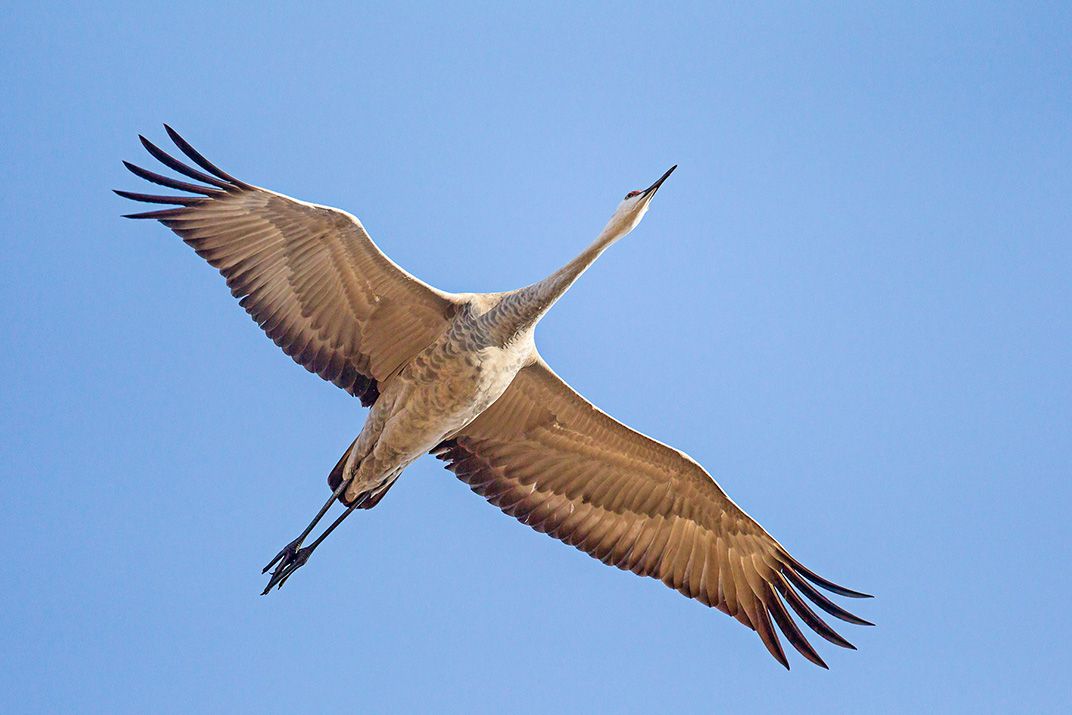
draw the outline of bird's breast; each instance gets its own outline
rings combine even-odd
[[[518,343],[504,347],[493,346],[473,347],[445,338],[416,356],[401,376],[409,385],[410,403],[419,403],[426,414],[442,421],[445,433],[458,429],[469,422],[493,404],[506,390],[518,372],[531,357],[531,344]]]

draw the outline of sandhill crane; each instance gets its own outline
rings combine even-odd
[[[831,643],[855,649],[808,606],[801,593],[830,615],[854,624],[871,625],[825,597],[815,586],[846,597],[868,597],[834,583],[806,568],[729,498],[701,466],[685,454],[626,427],[589,403],[554,373],[535,349],[535,325],[603,251],[636,228],[674,166],[647,188],[627,193],[596,240],[565,266],[537,283],[509,292],[453,294],[433,288],[401,269],[377,248],[358,219],[340,210],[301,201],[240,181],[212,164],[166,124],[171,141],[200,169],[187,165],[140,136],[144,149],[164,165],[196,183],[167,177],[124,162],[140,178],[192,196],[163,196],[117,191],[124,198],[177,207],[126,215],[161,221],[221,273],[240,304],[279,347],[299,364],[359,398],[370,409],[365,426],[327,477],[332,494],[311,523],[263,569],[273,571],[264,593],[283,585],[331,531],[356,509],[375,507],[409,464],[430,451],[475,491],[507,514],[610,565],[658,579],[687,596],[723,611],[757,632],[772,656],[788,669],[789,665],[773,623],[808,661],[827,667],[784,606],[788,604],[802,622]],[[310,545],[304,542],[337,500],[345,506],[343,513]]]

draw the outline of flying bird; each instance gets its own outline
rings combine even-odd
[[[340,210],[302,201],[243,182],[212,164],[168,125],[165,132],[196,169],[140,137],[150,156],[184,177],[183,181],[124,162],[140,178],[186,194],[163,196],[115,190],[123,198],[173,207],[125,216],[161,221],[221,273],[235,298],[265,332],[294,361],[356,397],[370,410],[364,426],[327,477],[331,495],[310,524],[263,569],[272,572],[264,593],[281,586],[302,566],[327,535],[355,510],[375,507],[409,464],[430,451],[474,491],[511,516],[610,565],[659,580],[684,595],[721,610],[756,632],[773,657],[789,668],[776,627],[807,661],[827,667],[788,611],[821,637],[841,647],[855,648],[811,609],[805,598],[829,615],[853,624],[872,625],[833,602],[818,589],[857,599],[868,595],[832,583],[803,565],[730,499],[706,471],[686,454],[631,429],[593,406],[555,374],[536,349],[533,329],[569,288],[607,248],[636,228],[675,165],[646,189],[627,192],[598,237],[574,259],[544,279],[517,290],[495,293],[450,293],[436,289],[403,270],[378,249],[357,217]],[[310,544],[304,542],[337,501],[345,510]]]

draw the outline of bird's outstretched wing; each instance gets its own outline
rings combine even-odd
[[[438,447],[435,454],[470,487],[506,513],[613,566],[658,579],[687,596],[724,611],[758,633],[768,650],[785,668],[789,665],[771,620],[806,659],[827,667],[786,610],[786,603],[808,627],[834,644],[854,648],[809,608],[801,593],[827,613],[851,623],[871,625],[826,598],[812,584],[847,597],[867,596],[832,583],[804,567],[726,495],[702,467],[683,453],[635,432],[594,407],[559,378],[542,360],[521,370],[503,396],[458,435]]]
[[[273,341],[298,363],[360,398],[368,406],[378,397],[378,385],[445,330],[457,304],[450,294],[434,289],[401,269],[377,248],[358,219],[346,212],[293,199],[240,181],[209,162],[170,127],[164,126],[173,141],[204,172],[179,161],[141,136],[142,145],[163,165],[199,183],[176,180],[125,162],[127,168],[142,179],[195,196],[158,196],[116,190],[118,195],[138,201],[177,205],[168,209],[132,214],[128,218],[156,219],[174,231],[224,276],[233,295]]]

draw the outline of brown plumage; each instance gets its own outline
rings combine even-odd
[[[871,625],[822,597],[803,580],[808,579],[842,596],[866,596],[823,579],[797,563],[786,550],[731,501],[698,463],[682,453],[633,431],[591,405],[561,380],[542,360],[521,370],[504,396],[453,439],[440,445],[436,455],[478,494],[527,525],[575,547],[612,566],[657,579],[689,597],[718,608],[758,632],[773,656],[789,667],[770,622],[771,617],[804,658],[826,667],[788,614],[778,595],[782,594],[804,622],[828,641],[844,647],[854,648],[814,614],[792,588],[796,583],[827,612],[852,624]]]
[[[195,196],[168,196],[117,191],[124,198],[179,207],[127,215],[161,221],[222,273],[233,295],[273,341],[301,365],[373,406],[366,425],[328,477],[333,497],[309,527],[267,566],[278,565],[266,591],[285,582],[329,532],[354,508],[375,506],[408,464],[429,449],[477,493],[522,522],[614,566],[657,579],[685,595],[723,611],[757,632],[772,656],[788,668],[778,631],[810,662],[827,667],[789,612],[831,644],[854,648],[811,609],[805,598],[832,616],[854,624],[871,625],[829,600],[815,586],[848,598],[866,596],[826,580],[802,565],[724,493],[702,467],[685,454],[632,430],[595,408],[556,376],[537,353],[533,339],[534,326],[605,249],[636,227],[669,171],[650,188],[628,194],[594,244],[549,278],[517,291],[489,294],[450,294],[428,286],[394,264],[377,248],[357,218],[336,209],[307,203],[242,182],[213,165],[168,126],[166,130],[179,149],[200,169],[185,164],[142,137],[142,144],[161,164],[199,183],[177,180],[124,162],[133,173],[150,182]],[[309,547],[301,544],[335,498],[351,507]]]
[[[193,160],[219,177],[211,181],[215,189],[175,180],[123,162],[136,175],[169,188],[205,194],[205,198],[148,195],[117,191],[118,195],[141,201],[178,204],[185,208],[129,214],[128,218],[154,218],[169,227],[223,275],[234,296],[268,336],[300,365],[360,398],[366,407],[376,401],[378,380],[383,380],[446,329],[456,306],[445,295],[409,276],[380,252],[357,219],[337,210],[302,202],[236,180],[197,154],[172,128],[166,127],[170,136]],[[206,183],[212,178],[176,160],[141,136],[142,144],[168,167]]]

